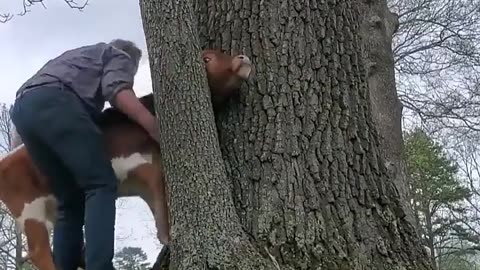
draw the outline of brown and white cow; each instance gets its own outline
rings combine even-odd
[[[159,156],[160,150],[158,144],[152,140],[146,131],[115,108],[108,108],[102,114],[99,125],[103,132],[113,167],[119,182],[119,197],[139,196],[149,205],[155,220],[159,241],[163,244],[168,244],[170,239],[169,217],[167,205],[167,192]],[[50,248],[49,234],[56,219],[56,199],[51,193],[47,180],[33,163],[23,143],[0,159],[0,198],[11,212],[26,236],[28,247],[28,257],[39,270],[56,270]],[[202,55],[205,66],[214,108],[219,108],[226,99],[238,90],[242,82],[248,78],[252,69],[250,59],[244,55],[230,56],[215,50],[203,50]],[[141,102],[154,114],[154,108],[153,94],[149,94],[140,98]]]

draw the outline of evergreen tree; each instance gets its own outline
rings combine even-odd
[[[139,247],[125,247],[119,251],[115,255],[114,262],[117,269],[128,270],[146,270],[148,266],[146,253]]]
[[[462,225],[461,218],[465,216],[466,207],[462,204],[471,194],[469,189],[463,185],[457,176],[458,168],[457,164],[447,156],[442,147],[436,143],[421,129],[416,129],[405,135],[405,142],[407,165],[409,175],[411,192],[411,199],[420,231],[430,254],[433,264],[439,268],[440,262],[446,262],[449,256],[456,256],[456,263],[462,261],[460,257],[476,249],[479,239],[470,234],[466,228]],[[460,248],[456,244],[460,241],[466,241],[471,244]],[[448,262],[454,262],[451,257]]]

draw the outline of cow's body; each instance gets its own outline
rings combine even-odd
[[[159,159],[159,147],[141,127],[129,120],[122,114],[113,109],[106,111],[100,123],[115,173],[119,182],[119,188],[118,193],[120,197],[131,196],[140,196],[148,204],[155,218],[159,240],[164,244],[168,242],[168,215],[165,194],[165,188],[162,170]],[[22,144],[3,157],[0,163],[0,197],[16,219],[19,226],[26,235],[28,241],[29,257],[40,270],[55,269],[50,251],[50,247],[48,235],[54,224],[56,216],[56,199],[52,194],[46,178],[33,164],[27,150]],[[153,110],[153,98],[151,94],[141,98],[142,102],[151,110]]]

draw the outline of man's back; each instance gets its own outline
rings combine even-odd
[[[105,64],[110,61],[112,57],[122,54],[124,58],[130,58],[127,54],[106,43],[101,42],[96,44],[81,47],[66,51],[57,57],[49,61],[34,75],[25,83],[22,85],[18,91],[22,91],[27,88],[53,82],[61,82],[72,90],[88,105],[93,109],[97,111],[101,111],[109,93],[102,92],[102,82]],[[134,73],[132,70],[130,76],[126,76],[125,82],[132,85]],[[133,70],[133,60],[131,64]]]

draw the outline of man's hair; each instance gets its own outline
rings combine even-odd
[[[136,65],[136,69],[137,71],[138,67],[140,60],[142,56],[142,50],[138,48],[134,42],[126,40],[120,39],[115,39],[111,41],[110,40],[109,44],[120,50],[121,50],[128,54],[134,61]]]

